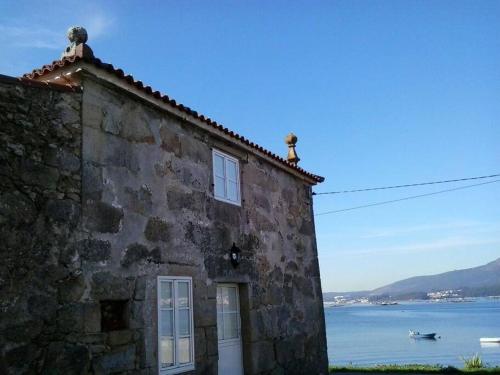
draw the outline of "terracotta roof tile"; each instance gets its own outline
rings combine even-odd
[[[131,75],[125,75],[124,70],[114,68],[112,64],[103,63],[99,58],[88,58],[75,56],[66,57],[61,60],[55,61],[51,64],[45,65],[42,68],[34,70],[30,73],[23,75],[23,79],[36,79],[59,69],[73,64],[77,62],[82,61],[89,63],[114,75],[147,94],[151,96],[175,107],[179,110],[192,116],[199,120],[204,122],[216,129],[248,146],[257,150],[284,165],[317,182],[323,182],[324,178],[320,176],[310,173],[303,169],[290,163],[283,158],[250,141],[244,137],[226,128],[209,118],[179,103],[165,95],[153,90],[150,86],[146,86],[140,81],[135,81]]]
[[[81,88],[78,86],[67,84],[62,84],[54,83],[39,81],[23,77],[20,78],[8,76],[0,74],[0,82],[12,83],[16,83],[31,87],[48,88],[55,90],[73,92],[81,92]]]

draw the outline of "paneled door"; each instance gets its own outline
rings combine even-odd
[[[217,313],[218,345],[219,356],[218,365],[218,371],[219,375],[243,375],[242,346],[242,342],[240,325],[240,312],[238,284],[218,284],[217,289]]]

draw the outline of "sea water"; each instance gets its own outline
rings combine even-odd
[[[353,305],[325,308],[325,316],[329,363],[333,365],[415,364],[436,364],[463,367],[462,357],[469,357],[478,353],[486,363],[492,366],[500,366],[500,344],[481,345],[479,339],[483,337],[500,337],[500,300],[488,299],[479,299],[473,302],[454,303],[450,302],[410,302],[387,306],[377,305]],[[436,340],[413,339],[407,334],[410,329],[424,333],[437,332]]]

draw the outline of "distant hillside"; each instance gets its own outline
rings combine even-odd
[[[439,291],[453,289],[480,289],[490,287],[500,286],[500,258],[483,266],[460,270],[457,270],[435,275],[414,277],[396,282],[374,290],[370,292],[370,295],[387,295],[394,296],[417,293]]]
[[[467,269],[457,270],[435,275],[414,277],[406,279],[366,292],[324,293],[324,299],[327,301],[338,295],[342,295],[352,298],[384,296],[403,299],[416,298],[426,298],[426,293],[454,289],[452,290],[462,289],[462,296],[475,296],[500,295],[500,257],[498,259],[485,265]]]

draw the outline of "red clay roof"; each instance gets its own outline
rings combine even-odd
[[[67,84],[62,84],[39,81],[23,77],[18,78],[4,75],[0,74],[0,82],[19,84],[32,87],[47,88],[60,91],[77,92],[81,92],[81,88],[78,86],[74,86]]]
[[[301,168],[290,163],[283,158],[250,141],[244,137],[232,131],[209,118],[171,99],[166,95],[162,95],[159,91],[155,91],[149,86],[145,86],[141,81],[137,81],[130,75],[126,75],[121,69],[117,69],[111,64],[103,63],[99,58],[88,58],[77,56],[66,57],[61,60],[55,61],[48,65],[44,65],[42,68],[33,70],[32,72],[23,75],[24,78],[32,79],[36,79],[59,69],[73,64],[80,61],[83,61],[91,64],[98,68],[106,71],[125,81],[129,84],[151,96],[173,106],[179,110],[188,114],[204,122],[227,135],[247,145],[290,168],[295,170],[301,174],[319,183],[324,181],[324,177],[319,176],[308,172]]]

